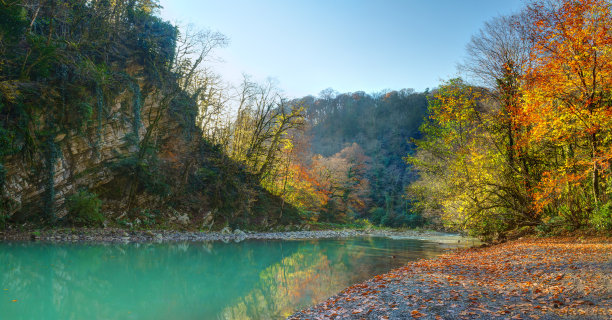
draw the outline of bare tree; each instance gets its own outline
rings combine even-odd
[[[518,27],[519,23],[523,18],[522,13],[510,16],[501,16],[486,22],[484,27],[475,35],[471,39],[466,48],[467,56],[464,62],[459,65],[459,70],[467,73],[469,79],[473,82],[493,90],[497,90],[499,85],[498,81],[506,75],[508,66],[512,66],[514,71],[520,74],[529,61],[530,47],[528,41],[524,39]]]

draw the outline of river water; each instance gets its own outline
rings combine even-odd
[[[27,242],[0,243],[0,319],[277,319],[284,318],[298,310],[315,304],[351,285],[365,280],[416,259],[438,256],[444,247],[457,246],[431,241],[374,237],[361,237],[346,239],[293,240],[251,240],[239,242],[201,242],[146,244],[59,244]]]

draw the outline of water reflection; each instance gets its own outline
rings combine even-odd
[[[395,240],[383,238],[359,238],[342,240],[278,241],[246,241],[238,243],[201,243],[99,245],[26,243],[0,243],[0,319],[267,319],[284,318],[296,310],[316,303],[352,284],[364,280],[415,259],[434,256],[441,252],[437,243],[414,240]]]

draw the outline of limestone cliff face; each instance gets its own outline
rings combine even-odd
[[[267,227],[271,225],[295,223],[299,220],[296,210],[283,203],[281,198],[271,194],[261,187],[257,177],[247,172],[242,164],[231,159],[215,146],[203,139],[201,130],[195,126],[195,104],[183,91],[175,91],[175,95],[169,98],[142,84],[136,88],[127,88],[105,103],[103,111],[96,110],[84,130],[57,134],[41,143],[50,143],[55,151],[51,161],[44,145],[39,146],[39,153],[32,159],[26,160],[21,156],[4,157],[2,164],[6,173],[1,190],[0,216],[16,222],[49,218],[50,211],[59,219],[68,213],[66,198],[82,189],[95,193],[101,201],[105,219],[129,225],[144,222],[146,227],[161,224],[178,225],[201,229],[254,226]],[[45,114],[41,115],[39,123],[44,123]],[[136,93],[149,92],[141,96]]]
[[[144,98],[138,111],[139,123],[134,122],[134,93],[130,90],[126,90],[117,96],[113,103],[107,106],[100,123],[92,125],[84,133],[58,134],[54,140],[58,150],[52,171],[44,167],[44,159],[37,159],[38,164],[25,162],[17,157],[8,158],[5,163],[6,177],[3,194],[10,202],[8,216],[21,215],[25,217],[38,213],[42,210],[45,194],[49,192],[49,174],[53,176],[54,205],[57,216],[62,216],[67,212],[64,203],[66,197],[81,188],[98,191],[103,198],[105,193],[113,194],[104,204],[115,211],[126,207],[129,179],[122,170],[117,170],[116,163],[122,159],[139,156],[140,144],[158,113],[162,113],[155,125],[155,132],[153,136],[162,148],[161,161],[175,166],[182,161],[176,155],[185,152],[190,142],[183,134],[181,124],[170,116],[168,112],[159,105],[159,95],[151,94]],[[136,190],[134,201],[153,205],[156,199]],[[138,134],[136,139],[135,128],[137,128]],[[171,157],[163,156],[171,153]]]

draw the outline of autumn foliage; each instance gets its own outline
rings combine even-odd
[[[526,35],[533,44],[532,64],[526,71],[523,91],[524,103],[523,108],[524,120],[530,128],[529,135],[526,139],[535,143],[547,143],[554,147],[557,154],[562,157],[563,162],[550,166],[545,172],[546,178],[542,180],[534,194],[537,208],[541,210],[555,201],[582,193],[594,203],[607,199],[602,193],[602,180],[609,176],[609,165],[612,158],[612,150],[609,143],[612,126],[612,33],[612,18],[608,1],[589,1],[558,2],[548,7],[536,3],[528,8],[528,13],[536,21],[531,28],[527,28]],[[590,176],[592,191],[580,190]],[[574,203],[579,199],[571,199]]]
[[[440,217],[447,226],[466,229],[487,237],[530,228],[548,229],[560,226],[571,228],[589,227],[604,230],[612,230],[612,170],[612,17],[610,3],[604,0],[555,1],[533,1],[520,15],[498,18],[467,46],[473,56],[466,67],[472,77],[483,79],[477,87],[457,78],[444,83],[435,93],[430,102],[430,121],[423,126],[425,138],[416,142],[420,152],[408,159],[421,171],[421,179],[410,188],[409,195],[416,199],[423,210]]]
[[[365,176],[368,160],[359,145],[354,144],[345,148],[338,153],[329,157],[324,157],[320,155],[316,155],[308,161],[298,156],[300,153],[291,148],[284,148],[286,167],[280,168],[281,172],[274,179],[264,184],[271,192],[279,195],[289,204],[299,209],[303,214],[305,220],[328,222],[347,222],[365,210],[369,187],[368,181]]]

